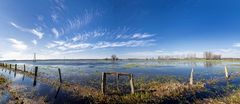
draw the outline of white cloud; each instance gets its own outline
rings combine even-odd
[[[65,9],[64,0],[54,0],[55,4],[56,4],[54,8],[60,11]]]
[[[234,42],[233,47],[240,47],[240,43],[235,43]]]
[[[37,40],[33,39],[35,40],[32,40],[32,43],[35,45],[37,45]]]
[[[56,38],[58,38],[60,34],[59,33],[57,29],[56,28],[52,28],[51,30],[53,34],[54,34]]]
[[[15,48],[15,49],[20,51],[25,50],[27,49],[27,45],[24,44],[24,42],[16,40],[17,39],[9,38],[11,39],[7,39],[12,43],[12,47]]]
[[[143,46],[150,45],[147,43],[150,43],[154,41],[155,40],[130,40],[130,41],[114,42],[106,42],[106,41],[94,43],[85,43],[81,42],[79,43],[63,41],[54,41],[46,45],[47,48],[57,49],[62,51],[73,50],[80,50],[93,49],[106,48],[123,47],[134,47]]]
[[[24,28],[12,22],[10,22],[11,25],[18,29],[22,31],[31,33],[38,37],[39,39],[43,39],[42,38],[44,34],[44,33],[39,31],[39,29],[32,29]]]
[[[141,34],[142,33],[137,33],[133,34],[132,38],[135,39],[140,39],[152,37],[153,35],[145,33]]]
[[[52,20],[56,22],[58,17],[57,14],[52,14],[51,16]]]
[[[63,27],[65,32],[71,32],[73,30],[78,29],[89,24],[90,23],[91,23],[94,17],[99,15],[99,14],[98,12],[85,10],[85,11],[80,14],[82,15],[78,15],[72,18],[68,19],[67,20]]]
[[[53,48],[57,46],[58,45],[54,43],[50,43],[45,46],[48,48]]]
[[[43,39],[42,38],[44,34],[44,33],[41,32],[35,29],[32,29],[30,32],[39,37],[39,39]]]
[[[117,47],[134,47],[147,45],[145,44],[151,41],[149,40],[144,41],[134,40],[129,40],[131,41],[117,42],[100,42],[96,44],[94,48],[96,49],[97,48],[102,48]]]
[[[124,39],[129,39],[127,38],[134,39],[142,39],[149,38],[155,36],[153,34],[143,33],[136,33],[132,34],[127,34],[129,35],[124,34],[120,34],[116,35],[116,39],[121,39],[119,38]]]
[[[104,30],[96,30],[92,32],[86,32],[80,33],[74,36],[72,39],[74,42],[79,41],[88,41],[86,40],[91,39],[104,36],[106,33],[106,31]]]

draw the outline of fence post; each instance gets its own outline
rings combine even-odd
[[[225,68],[225,77],[228,78],[229,78],[228,71],[228,69],[226,65]]]
[[[59,67],[58,69],[59,75],[60,83],[62,83],[61,71]]]
[[[24,73],[26,69],[25,64],[24,63]]]
[[[15,72],[17,69],[17,64],[15,64]]]
[[[101,88],[102,94],[105,94],[106,81],[106,73],[104,72],[102,72],[102,77]]]
[[[133,74],[130,74],[130,82],[131,90],[131,94],[134,94],[134,85],[133,78]]]
[[[193,85],[193,75],[194,69],[192,68],[190,75],[189,81],[190,85]]]
[[[120,91],[119,86],[119,73],[117,73],[117,80],[116,78],[117,82],[117,90]]]

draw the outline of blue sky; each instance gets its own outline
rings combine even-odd
[[[152,57],[156,57],[160,55],[183,55],[191,53],[196,53],[200,58],[203,51],[211,51],[224,56],[222,57],[240,57],[240,0],[234,0],[229,1],[225,0],[139,0],[65,0],[23,0],[19,1],[13,0],[2,0],[0,4],[0,55],[2,59],[32,59],[35,51],[40,59],[53,58],[104,58],[115,54],[121,58],[136,57],[141,58]]]

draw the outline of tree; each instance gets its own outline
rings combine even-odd
[[[117,56],[116,55],[112,55],[111,57],[113,61],[118,60]]]

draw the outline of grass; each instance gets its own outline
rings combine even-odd
[[[7,79],[2,76],[0,76],[0,85],[1,85],[7,82]]]
[[[197,100],[196,103],[199,104],[205,104],[205,103],[209,104],[213,103],[211,104],[239,104],[240,100],[240,89],[237,89],[235,92],[227,96],[221,97],[212,98],[201,100]]]
[[[196,91],[204,89],[201,83],[191,86],[190,86],[186,84],[182,84],[178,82],[158,83],[160,82],[150,82],[145,84],[143,84],[141,89],[138,89],[135,94],[117,95],[119,94],[111,95],[104,95],[98,94],[97,96],[93,96],[95,102],[100,103],[120,103],[118,102],[125,103],[165,103],[169,101],[170,101],[170,99],[178,100],[178,102],[189,102],[186,100],[182,100],[185,99],[183,95],[194,94]]]
[[[127,68],[128,69],[136,67],[140,67],[140,65],[138,64],[130,63],[132,64],[127,64],[123,66],[123,68]]]

